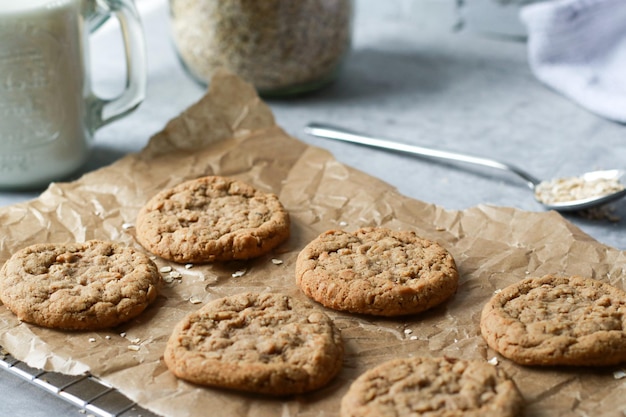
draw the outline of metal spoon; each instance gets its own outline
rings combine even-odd
[[[427,148],[390,141],[355,132],[339,127],[321,123],[310,123],[304,128],[307,134],[318,137],[354,143],[362,145],[415,155],[432,160],[444,160],[479,165],[506,171],[521,177],[532,191],[536,192],[539,185],[548,181],[542,181],[518,167],[492,159]],[[574,211],[587,209],[609,203],[626,196],[626,189],[623,185],[626,180],[626,170],[612,170],[588,172],[578,177],[581,181],[609,180],[617,180],[622,188],[609,194],[585,198],[546,203],[538,198],[537,194],[534,195],[537,201],[547,208],[559,211]]]

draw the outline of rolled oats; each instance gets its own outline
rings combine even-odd
[[[535,195],[538,200],[546,204],[552,204],[580,200],[608,195],[623,190],[625,186],[614,178],[599,178],[592,180],[587,180],[582,177],[567,177],[541,182],[535,189]]]
[[[260,0],[170,0],[172,34],[180,57],[191,74],[201,82],[208,83],[215,69],[223,67],[252,83],[260,92],[272,92],[309,84],[317,84],[333,76],[350,46],[352,4],[351,0],[335,0],[331,2],[320,0]]]

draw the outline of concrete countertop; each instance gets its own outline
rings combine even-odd
[[[626,127],[597,117],[538,82],[527,67],[525,43],[504,38],[488,37],[467,30],[455,31],[452,6],[430,0],[426,2],[357,0],[353,49],[338,80],[327,88],[310,95],[286,100],[268,100],[279,124],[289,133],[307,143],[328,149],[339,161],[386,181],[407,196],[451,209],[463,209],[482,204],[508,206],[530,211],[543,211],[524,182],[506,173],[487,169],[429,162],[415,158],[306,136],[302,129],[311,121],[327,122],[413,144],[488,157],[510,162],[543,179],[575,175],[594,169],[623,168],[626,157]],[[188,78],[178,63],[169,38],[165,2],[159,1],[140,3],[148,43],[149,81],[147,98],[137,111],[97,132],[92,156],[83,172],[105,166],[129,153],[141,150],[151,135],[162,129],[166,122],[201,97],[205,90]],[[0,370],[0,392],[4,393],[0,406],[0,415],[23,416],[79,415],[75,408]],[[94,77],[97,89],[112,95],[121,88],[122,60],[114,29],[105,27],[93,40]],[[612,205],[615,215],[624,221],[592,220],[576,215],[566,215],[567,219],[600,242],[619,249],[626,249],[626,200]],[[35,198],[39,192],[0,192],[0,205],[4,206]]]

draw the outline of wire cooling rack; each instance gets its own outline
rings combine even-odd
[[[158,417],[158,415],[142,408],[122,394],[113,387],[88,374],[77,376],[72,376],[54,372],[50,372],[30,367],[26,364],[16,359],[0,346],[0,369],[9,372],[74,405],[80,410],[98,417]]]

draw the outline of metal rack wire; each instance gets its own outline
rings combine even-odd
[[[155,414],[142,408],[111,386],[88,374],[76,376],[72,376],[54,372],[50,372],[39,369],[33,368],[13,357],[0,346],[0,370],[7,371],[74,405],[85,412],[98,417],[159,417]]]

